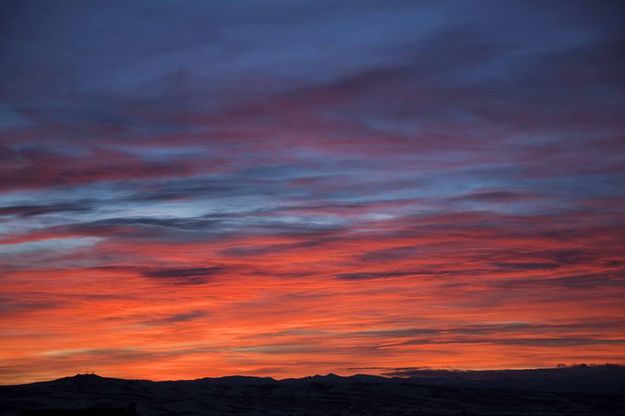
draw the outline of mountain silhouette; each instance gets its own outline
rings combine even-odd
[[[13,386],[0,386],[0,415],[89,415],[96,416],[111,415],[310,415],[558,415],[625,415],[625,396],[623,386],[625,368],[617,366],[600,366],[529,370],[509,370],[485,372],[460,372],[417,370],[409,377],[384,377],[361,374],[347,377],[331,374],[292,379],[277,380],[266,377],[235,376],[174,381],[129,380],[103,377],[92,374],[67,377],[51,381]],[[603,391],[586,392],[587,381],[572,382],[569,378],[589,376],[591,382],[598,379],[602,374],[605,380],[594,389]],[[537,386],[541,389],[529,389]]]

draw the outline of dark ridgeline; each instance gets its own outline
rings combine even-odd
[[[524,370],[520,373],[501,371],[502,385],[510,385],[513,376],[515,388],[498,386],[495,372],[482,373],[461,372],[452,380],[447,372],[431,372],[407,378],[393,378],[365,375],[343,377],[332,375],[280,380],[269,378],[236,376],[230,377],[158,382],[107,378],[91,375],[80,375],[51,381],[15,386],[0,386],[0,416],[39,416],[74,415],[97,416],[139,415],[143,416],[178,415],[272,415],[280,416],[377,415],[417,415],[421,416],[482,415],[532,416],[543,415],[625,415],[625,366],[599,366],[558,369]],[[598,385],[601,390],[590,393],[584,377]],[[563,382],[567,375],[578,378],[580,383]],[[535,382],[538,378],[548,379],[548,383],[542,384]],[[471,385],[460,385],[466,381],[460,375],[470,381]],[[593,382],[602,378],[606,380],[603,384]],[[486,379],[486,383],[476,383],[481,379]],[[529,386],[543,388],[531,390]]]
[[[420,369],[399,369],[386,373],[387,376],[394,376],[405,377],[420,383],[445,386],[466,387],[518,389],[526,390],[610,394],[625,395],[625,367],[613,364],[597,365],[582,365],[565,366],[554,368],[515,370],[495,370],[463,371]]]

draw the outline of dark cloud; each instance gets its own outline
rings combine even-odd
[[[153,268],[142,271],[142,276],[165,282],[179,284],[190,285],[203,284],[216,277],[224,274],[226,268],[222,266],[213,266],[209,267],[179,268]]]
[[[609,339],[587,338],[563,337],[561,338],[546,337],[542,338],[522,338],[498,340],[484,340],[481,342],[490,342],[498,344],[509,345],[540,346],[560,346],[583,345],[614,345],[625,344],[625,339]]]
[[[43,205],[16,205],[0,207],[0,216],[5,215],[13,215],[21,217],[29,217],[49,214],[71,212],[88,212],[91,208],[91,204],[88,202],[75,202],[71,203],[63,203]]]
[[[559,276],[551,278],[538,278],[510,279],[493,283],[494,285],[507,288],[522,289],[542,288],[547,289],[574,289],[585,290],[604,287],[621,287],[625,285],[625,276],[624,271],[607,271],[599,273],[579,274],[574,274]]]
[[[418,336],[423,338],[418,339],[428,342],[435,342],[443,336],[449,336],[453,339],[475,339],[469,337],[502,334],[514,341],[516,334],[540,334],[544,333],[555,334],[563,334],[584,331],[590,331],[609,328],[618,328],[623,327],[624,323],[617,320],[594,321],[560,324],[530,323],[513,323],[454,326],[445,328],[437,327],[425,327],[361,331],[349,334],[352,336],[378,338],[408,338]],[[504,339],[496,337],[492,339]],[[489,338],[478,338],[481,340]]]
[[[462,195],[455,197],[451,198],[452,200],[459,201],[491,202],[496,203],[515,202],[513,201],[525,200],[531,198],[531,196],[513,192],[499,190],[501,191],[485,191]]]
[[[377,272],[366,272],[346,273],[342,273],[335,275],[336,278],[346,280],[361,280],[378,279],[402,277],[407,277],[412,276],[416,277],[425,276],[444,276],[449,275],[452,271],[443,269],[433,268],[431,269],[421,269],[401,271]]]
[[[101,231],[129,228],[154,227],[170,228],[186,230],[194,230],[213,226],[218,221],[204,218],[169,218],[147,217],[132,217],[128,218],[112,218],[91,222],[77,223],[67,227],[69,230],[78,232]]]
[[[47,309],[54,309],[68,305],[69,301],[63,301],[59,299],[45,299],[32,298],[28,296],[0,296],[0,314],[5,315],[10,315],[18,313],[31,312],[35,312],[40,313]]]
[[[129,157],[118,152],[90,152],[86,155],[73,155],[61,154],[39,149],[24,149],[15,154],[15,159],[0,166],[0,190],[12,190],[79,186],[85,184],[103,181],[120,181],[132,179],[182,175],[191,173],[193,169],[189,164],[177,163],[148,162]]]
[[[227,256],[240,257],[249,257],[266,255],[271,254],[279,254],[287,252],[300,250],[304,251],[308,249],[318,248],[336,241],[340,241],[340,236],[329,233],[328,235],[324,234],[317,236],[313,235],[312,238],[308,238],[304,237],[304,241],[299,241],[291,243],[271,244],[251,246],[236,247],[225,250],[222,253]]]
[[[419,247],[407,246],[397,247],[387,249],[369,251],[361,256],[361,260],[365,262],[389,262],[419,257],[422,251]]]
[[[532,262],[497,262],[492,264],[493,266],[500,269],[511,270],[517,270],[521,271],[526,270],[544,270],[555,269],[561,266],[557,263],[543,262],[538,263]]]
[[[191,310],[193,311],[188,311],[174,314],[167,316],[154,319],[150,319],[146,321],[148,323],[152,325],[164,325],[182,323],[188,322],[200,319],[205,317],[209,315],[208,311],[202,310]]]

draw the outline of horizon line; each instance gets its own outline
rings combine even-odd
[[[269,379],[278,382],[292,380],[300,380],[317,377],[327,377],[350,378],[360,376],[374,377],[385,379],[408,379],[416,377],[415,375],[405,374],[379,374],[357,373],[347,375],[343,375],[331,372],[326,374],[317,374],[298,377],[293,377],[277,378],[270,376],[236,374],[217,376],[210,376],[195,378],[165,379],[161,380],[138,378],[130,378],[102,375],[95,372],[87,372],[50,379],[42,379],[29,382],[14,384],[6,384],[0,381],[0,387],[20,386],[41,383],[52,382],[67,379],[89,376],[104,379],[134,381],[144,381],[156,383],[167,382],[194,381],[210,379],[215,380],[230,378]],[[625,368],[625,363],[604,363],[600,364],[592,363],[582,363],[578,364],[566,364],[549,367],[497,368],[499,369],[473,369],[416,367],[406,368],[402,371],[410,371],[415,372],[424,371],[456,373],[524,371],[555,370],[607,367],[614,367]],[[402,369],[397,369],[399,373]]]

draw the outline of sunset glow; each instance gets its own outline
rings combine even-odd
[[[406,2],[400,1],[272,2],[3,2],[0,81],[0,384],[28,382],[87,372],[124,378],[182,379],[239,374],[281,378],[319,374],[391,374],[417,367],[474,369],[529,368],[578,363],[625,363],[625,67],[621,5],[609,2]]]

